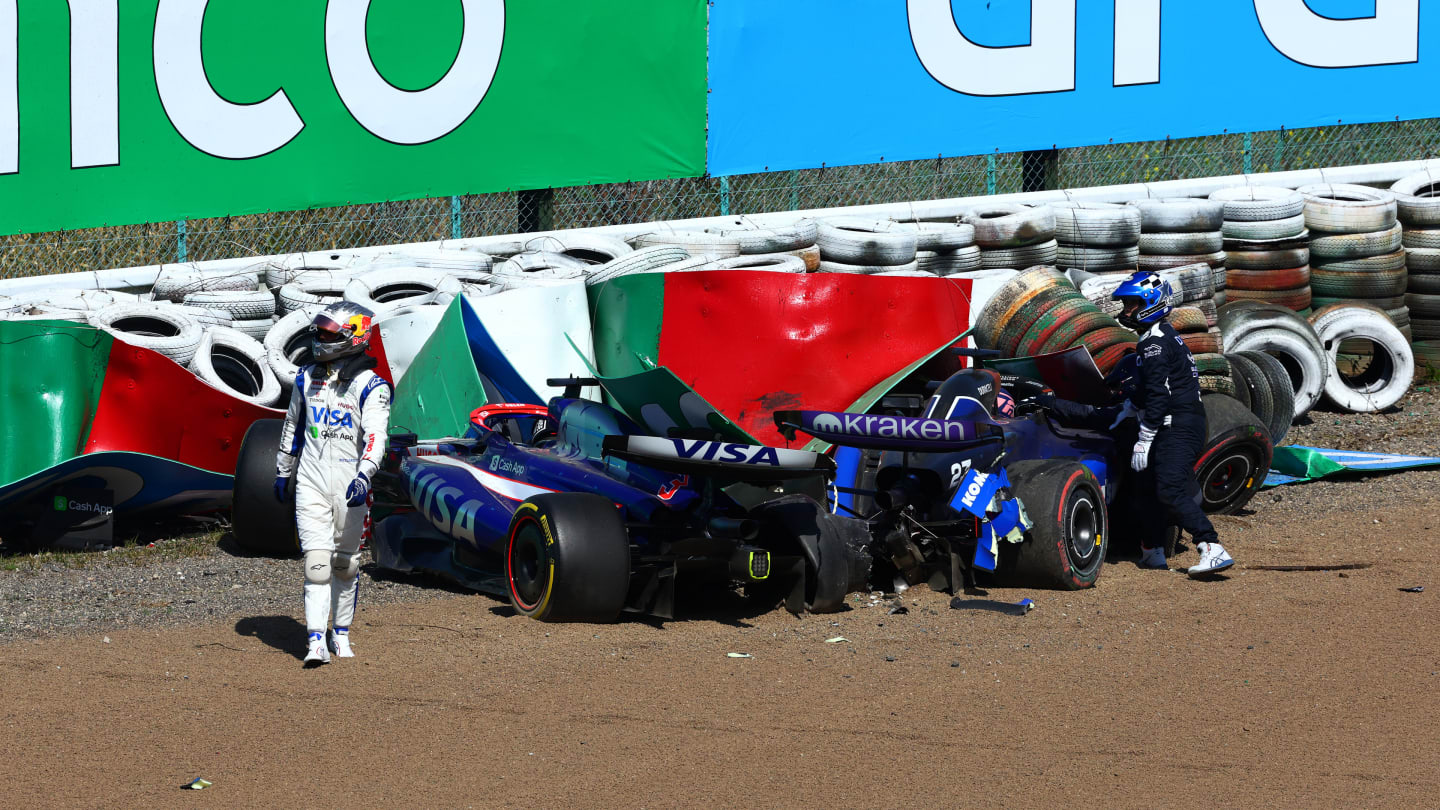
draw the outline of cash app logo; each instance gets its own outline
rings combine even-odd
[[[58,495],[53,497],[53,511],[66,511],[68,505],[67,497]]]

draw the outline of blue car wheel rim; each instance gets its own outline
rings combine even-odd
[[[516,525],[509,543],[507,569],[511,593],[518,605],[525,610],[534,610],[542,603],[548,584],[549,561],[541,528],[534,520],[524,519]]]

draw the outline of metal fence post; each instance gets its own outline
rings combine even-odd
[[[1274,151],[1273,164],[1270,168],[1271,171],[1281,171],[1285,170],[1284,163],[1284,155],[1286,143],[1286,131],[1283,126],[1279,130]]]
[[[788,171],[789,179],[789,210],[794,211],[800,209],[799,200],[799,188],[797,174],[795,170]]]
[[[1243,133],[1242,148],[1242,158],[1243,174],[1250,174],[1252,171],[1252,133],[1248,132]]]
[[[986,195],[993,195],[997,193],[996,162],[996,157],[994,153],[986,155]]]
[[[183,263],[187,261],[187,246],[186,242],[187,234],[187,222],[184,218],[176,221],[177,251],[177,262]]]
[[[450,221],[451,239],[458,240],[462,238],[462,222],[461,218],[462,208],[461,196],[455,195],[450,197]]]
[[[727,217],[730,213],[730,185],[728,176],[719,176],[720,198],[720,214]]]

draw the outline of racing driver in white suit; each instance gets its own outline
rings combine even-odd
[[[379,465],[384,450],[392,393],[390,383],[373,371],[377,361],[365,353],[371,341],[373,313],[348,301],[332,304],[315,316],[311,329],[314,364],[302,367],[297,375],[283,428],[277,462],[276,497],[283,502],[289,482],[294,478],[296,520],[304,564],[304,602],[309,647],[304,661],[307,668],[328,663],[332,650],[337,657],[354,657],[348,635],[358,599],[359,548],[368,527],[371,479]]]

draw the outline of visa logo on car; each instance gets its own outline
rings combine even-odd
[[[413,506],[441,532],[475,543],[474,525],[476,513],[482,505],[479,500],[471,499],[465,501],[452,511],[452,501],[456,501],[465,494],[461,489],[449,485],[444,477],[433,472],[410,479],[409,492]]]
[[[865,436],[919,440],[967,440],[967,423],[950,420],[856,414],[835,414],[825,413],[814,418],[813,427],[820,431]]]
[[[331,427],[345,427],[354,427],[352,414],[338,409],[329,409],[319,406],[310,406],[311,423]]]
[[[672,439],[677,454],[680,458],[755,465],[779,466],[780,462],[775,448],[698,440]]]

